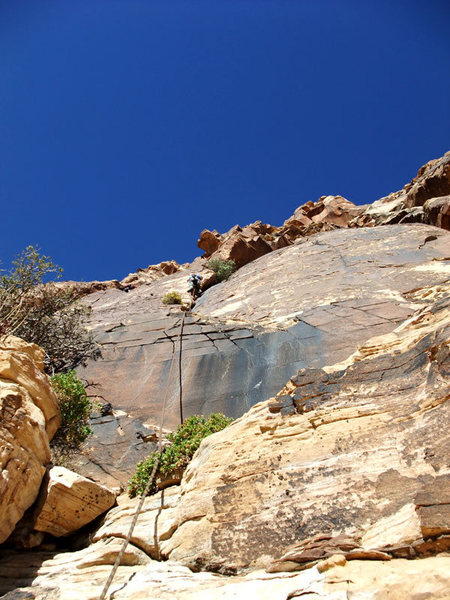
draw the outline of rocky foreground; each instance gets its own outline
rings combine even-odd
[[[182,374],[185,414],[222,411],[237,418],[230,427],[204,440],[180,483],[147,498],[107,599],[227,598],[325,598],[333,600],[450,599],[450,236],[449,229],[450,153],[425,165],[410,185],[368,207],[355,207],[341,197],[326,197],[303,206],[279,229],[258,223],[223,234],[203,232],[199,242],[207,255],[186,266],[170,262],[144,269],[120,282],[71,283],[93,308],[91,326],[102,351],[102,358],[78,371],[93,383],[105,410],[93,417],[94,435],[77,463],[81,475],[50,465],[49,443],[59,424],[58,405],[42,366],[43,350],[12,337],[0,343],[0,597],[10,600],[97,600],[129,528],[138,501],[120,493],[138,461],[155,447],[163,393],[172,358],[180,352],[181,309],[162,305],[163,294],[174,289],[186,295],[188,273],[202,271],[209,288],[184,320]],[[235,257],[240,267],[228,282],[216,285],[204,262],[210,256]],[[173,428],[179,420],[177,379],[169,390],[166,428]],[[136,287],[127,293],[122,288],[131,281]]]

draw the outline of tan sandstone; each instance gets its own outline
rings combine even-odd
[[[8,537],[25,512],[36,499],[45,470],[45,465],[50,461],[49,438],[55,431],[60,419],[57,400],[46,375],[41,372],[42,367],[43,351],[36,345],[27,343],[17,338],[10,337],[0,343],[0,444],[0,544]]]
[[[421,600],[428,598],[435,600],[449,600],[450,556],[441,556],[412,561],[398,559],[387,562],[355,560],[347,563],[340,557],[332,557],[326,564],[297,573],[284,573],[270,574],[260,571],[232,577],[203,572],[192,572],[187,568],[172,561],[160,562],[149,559],[137,547],[129,546],[106,597],[117,600],[147,600],[152,597],[161,600],[230,600],[285,600],[289,598],[340,600],[351,598],[358,600]],[[97,543],[84,550],[53,555],[49,553],[1,556],[0,565],[0,594],[5,593],[2,600],[32,599],[39,600],[97,600],[110,573],[112,564],[120,549],[122,540],[109,539]]]
[[[181,499],[175,510],[176,527],[169,538],[160,542],[163,555],[195,567],[213,565],[226,569],[265,565],[282,554],[288,546],[318,534],[355,535],[362,538],[365,550],[408,548],[409,556],[420,555],[423,540],[433,532],[444,537],[448,527],[447,498],[443,493],[432,501],[435,511],[421,509],[423,495],[439,484],[443,490],[450,482],[448,427],[450,423],[448,386],[450,313],[448,287],[438,286],[435,305],[419,311],[394,332],[368,341],[346,362],[323,369],[302,369],[274,400],[260,403],[225,430],[205,439],[186,472],[181,487]],[[450,547],[448,539],[435,539],[436,548]]]
[[[89,523],[113,506],[115,502],[115,494],[109,489],[63,467],[52,467],[48,473],[48,479],[36,506],[35,513],[34,530],[47,532],[56,537],[68,535]]]

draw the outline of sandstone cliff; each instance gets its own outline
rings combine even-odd
[[[59,424],[60,419],[57,399],[43,370],[44,351],[36,345],[26,343],[17,338],[8,337],[0,342],[0,412],[1,416],[0,429],[1,450],[0,459],[1,474],[0,485],[0,543],[6,540],[24,513],[33,503],[37,497],[45,470],[45,465],[50,462],[49,440],[54,434]]]
[[[240,416],[253,405],[276,394],[298,369],[304,367],[318,368],[346,358],[373,335],[390,332],[416,310],[429,302],[414,295],[416,289],[444,283],[448,278],[448,252],[450,234],[440,229],[417,224],[323,232],[266,255],[241,268],[229,281],[209,288],[185,321],[182,346],[183,401],[185,416],[197,413],[223,412],[234,417]],[[140,286],[128,294],[115,290],[97,292],[87,297],[93,309],[92,326],[101,348],[102,358],[79,370],[80,376],[97,383],[97,393],[112,404],[114,413],[94,419],[95,434],[89,443],[91,451],[79,460],[83,474],[110,485],[126,482],[134,465],[152,447],[135,437],[139,430],[150,436],[158,422],[172,358],[179,350],[180,309],[161,305],[162,296],[172,288],[186,294],[189,270],[183,270],[152,283]],[[179,422],[178,373],[169,386],[165,426],[174,427]]]
[[[424,287],[412,293],[417,303],[427,302],[392,332],[370,339],[344,361],[317,369],[301,369],[274,398],[258,404],[225,430],[206,439],[192,461],[179,488],[170,488],[144,501],[144,509],[110,591],[110,598],[137,599],[151,596],[159,598],[279,598],[312,597],[339,600],[346,597],[383,600],[394,598],[448,598],[450,565],[449,439],[448,435],[450,354],[449,347],[450,314],[449,283]],[[28,556],[0,552],[0,580],[6,599],[60,600],[83,597],[87,600],[98,598],[132,519],[137,501],[122,498],[92,537],[93,544],[76,552],[36,552]],[[250,572],[231,577],[224,574],[250,568]],[[195,572],[200,568],[225,573]]]
[[[103,355],[78,371],[93,384],[104,409],[93,417],[94,434],[78,460],[79,472],[116,487],[125,485],[137,462],[155,447],[162,403],[173,359],[181,359],[175,376],[171,378],[164,426],[170,430],[179,423],[179,390],[182,383],[184,415],[221,411],[237,418],[229,428],[204,440],[180,483],[147,499],[110,591],[108,598],[327,598],[332,599],[450,598],[450,440],[449,436],[450,310],[449,225],[450,155],[426,164],[410,184],[370,206],[357,207],[340,196],[327,196],[300,206],[280,228],[258,222],[226,232],[203,231],[198,242],[206,255],[185,266],[172,261],[142,269],[119,282],[69,283],[92,309],[91,327]],[[0,592],[6,600],[98,598],[132,520],[138,500],[122,495],[101,522],[74,536],[81,523],[77,507],[81,501],[92,519],[114,503],[114,494],[91,487],[83,478],[54,470],[32,518],[33,546],[45,540],[34,535],[39,528],[48,543],[27,554],[0,547]],[[0,391],[4,387],[5,440],[3,494],[5,539],[37,494],[48,458],[48,440],[57,425],[57,412],[45,407],[41,385],[47,385],[39,372],[39,350],[24,345],[11,352],[0,347]],[[189,273],[203,272],[208,289],[189,314],[161,302],[166,291],[178,290],[186,300]],[[240,269],[226,282],[217,285],[205,262],[210,257],[233,258]],[[12,480],[12,452],[34,467],[35,477]],[[33,351],[34,367],[25,358]]]

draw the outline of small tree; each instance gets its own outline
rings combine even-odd
[[[216,278],[218,282],[226,280],[236,271],[236,263],[232,260],[225,260],[218,258],[211,258],[205,265],[216,274]]]
[[[69,371],[65,373],[59,373],[51,378],[52,385],[58,397],[61,414],[61,424],[51,443],[53,458],[54,462],[58,464],[64,463],[73,453],[79,449],[81,445],[93,432],[89,425],[90,414],[93,407],[92,403],[86,393],[85,387],[74,371]]]
[[[0,278],[0,337],[13,334],[43,347],[46,352],[45,364],[47,372],[52,373],[72,368],[88,358],[97,356],[98,352],[92,336],[84,327],[90,312],[88,307],[75,302],[76,290],[57,286],[54,282],[43,283],[50,276],[61,277],[62,269],[53,263],[48,256],[41,256],[37,247],[29,246],[12,263],[12,268],[8,274],[3,274]]]

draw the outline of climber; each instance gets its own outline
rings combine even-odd
[[[130,291],[136,288],[136,286],[132,284],[129,284],[125,286],[120,288],[123,291],[128,293]]]
[[[189,285],[188,287],[188,291],[191,295],[193,300],[195,301],[198,297],[200,297],[202,292],[201,289],[201,282],[202,278],[200,275],[196,274],[191,274],[188,280]]]

